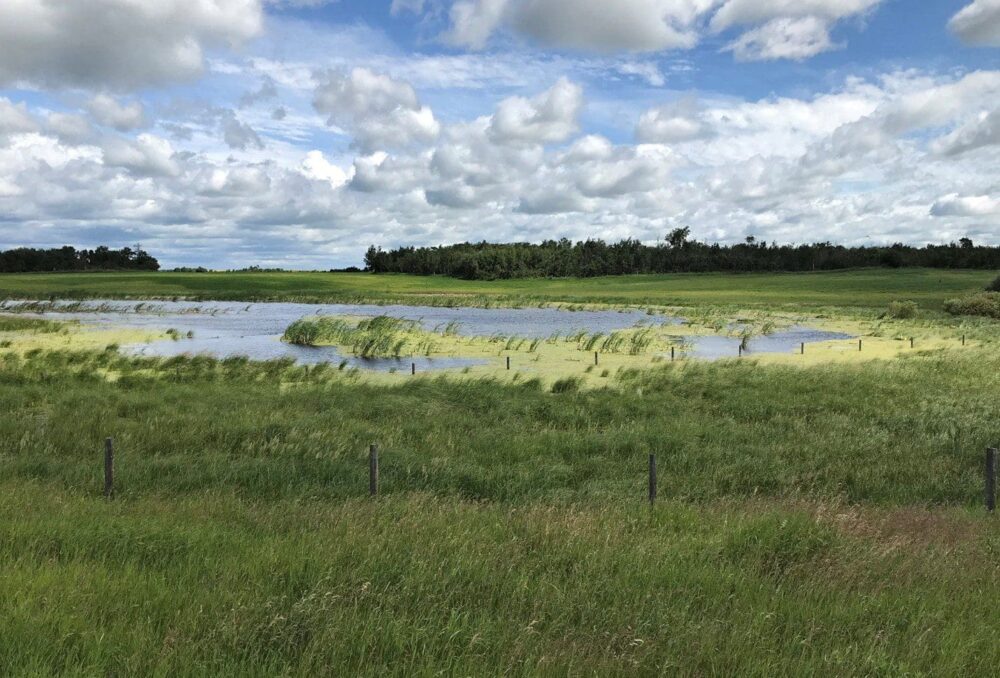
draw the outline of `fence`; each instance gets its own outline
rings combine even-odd
[[[994,513],[996,505],[997,448],[987,448],[985,456],[984,477],[984,495],[986,511]],[[113,439],[109,437],[105,440],[104,459],[104,496],[109,499],[114,498],[114,448]],[[369,495],[376,498],[379,494],[379,447],[373,443],[369,448],[368,460],[369,482]],[[648,461],[648,484],[647,499],[651,506],[655,504],[658,488],[657,463],[656,454],[649,454]]]

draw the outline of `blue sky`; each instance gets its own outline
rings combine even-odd
[[[781,242],[829,240],[846,243],[945,242],[966,236],[1000,245],[1000,0],[774,0],[396,0],[392,2],[349,0],[76,0],[34,0],[0,5],[0,247],[142,243],[167,265],[325,267],[358,264],[366,246],[423,245],[485,239],[497,241],[634,237],[650,243],[681,224],[705,241],[734,242],[749,236]]]

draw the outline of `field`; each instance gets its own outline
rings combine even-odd
[[[983,509],[983,449],[1000,441],[1000,323],[947,318],[938,311],[944,299],[980,289],[994,275],[978,272],[860,271],[789,276],[680,276],[494,283],[333,274],[0,275],[0,298],[60,295],[421,300],[651,304],[811,311],[853,322],[870,319],[894,299],[914,299],[923,307],[919,318],[895,325],[897,334],[940,337],[942,344],[858,362],[689,361],[619,369],[581,389],[555,389],[543,379],[512,379],[486,374],[404,377],[379,382],[331,367],[196,358],[130,359],[115,352],[116,333],[87,333],[32,317],[0,318],[0,675],[994,675],[1000,663],[1000,523]],[[111,435],[117,448],[115,498],[102,498],[102,444]],[[381,446],[381,496],[368,498],[367,449],[372,442]],[[660,495],[652,508],[646,501],[647,455],[657,455]],[[959,349],[959,332],[976,339]]]
[[[380,302],[468,304],[475,305],[548,302],[683,306],[707,304],[749,307],[815,308],[827,306],[881,308],[894,299],[912,299],[928,309],[940,309],[946,299],[981,290],[996,276],[996,272],[923,269],[868,269],[802,274],[683,274],[539,280],[463,281],[450,278],[339,273],[113,273],[0,274],[0,298],[41,299],[52,298],[182,298],[228,300],[283,300],[341,302],[365,301]]]

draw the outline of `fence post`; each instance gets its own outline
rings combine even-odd
[[[415,375],[416,371],[416,368],[415,363],[412,363],[411,361],[411,375]]]
[[[987,448],[986,453],[985,476],[985,502],[987,511],[991,512],[995,511],[996,503],[996,483],[997,461],[997,448]]]
[[[742,357],[743,349],[743,347],[741,343],[738,347],[738,356],[741,357]]]
[[[594,364],[596,367],[599,363],[599,355],[597,351],[595,351],[594,354]]]
[[[113,498],[114,494],[114,463],[113,440],[109,436],[105,441],[104,462],[104,496],[108,498]]]
[[[655,503],[657,492],[657,467],[655,454],[650,454],[649,456],[648,499],[651,506]]]
[[[800,349],[800,354],[804,355],[805,343],[803,342],[801,342]]]
[[[860,353],[862,350],[862,339],[859,339],[858,342],[858,349]]]
[[[966,344],[966,335],[963,334],[962,337],[962,346],[964,347]]]
[[[671,349],[671,361],[674,361],[675,359],[675,347],[672,346]]]
[[[506,359],[506,368],[509,372],[511,363],[510,359],[510,356],[507,356]]]
[[[369,492],[370,496],[374,497],[378,495],[379,485],[379,472],[378,449],[377,445],[371,444],[369,451]]]
[[[910,339],[910,347],[911,349],[914,348],[914,339],[912,336]]]

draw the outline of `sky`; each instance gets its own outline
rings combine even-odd
[[[836,242],[850,245],[953,242],[962,237],[1000,246],[1000,0],[301,0],[3,0],[0,4],[0,248],[140,244],[167,266],[324,268],[359,265],[370,244],[388,248],[486,240],[495,242],[634,238],[652,244],[683,225],[702,241]]]

